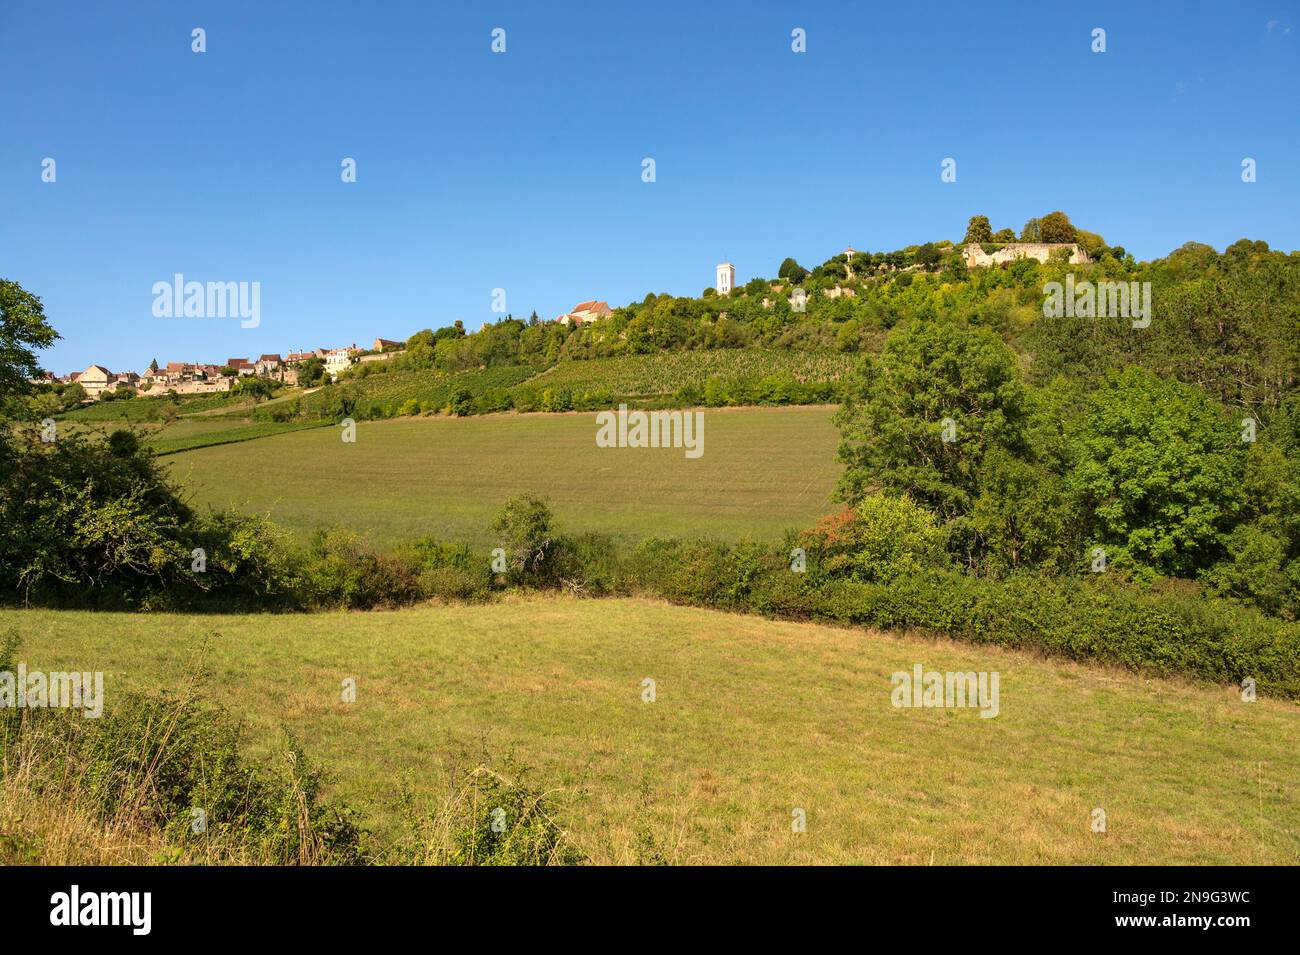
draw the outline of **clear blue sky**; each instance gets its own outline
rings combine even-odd
[[[649,291],[699,295],[725,255],[742,281],[773,273],[787,254],[810,267],[848,246],[879,251],[962,234],[969,215],[986,213],[998,229],[1056,208],[1145,259],[1194,239],[1221,247],[1245,235],[1290,250],[1300,247],[1300,9],[1295,2],[1061,4],[687,3],[517,3],[45,2],[0,4],[0,274],[39,294],[63,340],[43,358],[60,373],[98,362],[115,371],[142,369],[150,360],[208,360],[401,336],[461,319],[471,328],[491,319],[491,290],[504,287],[513,314],[553,317],[582,299],[639,300]],[[153,318],[151,286],[179,271],[189,279],[261,282],[261,327],[244,330],[233,320]],[[344,156],[358,160],[358,183],[339,181]],[[958,182],[940,183],[940,160],[957,159]],[[191,28],[206,28],[208,52],[191,53]],[[507,30],[506,54],[489,52],[492,28]],[[1090,52],[1092,28],[1107,29],[1107,53]],[[1241,183],[1240,161],[1257,159],[1258,182]],[[57,160],[57,183],[40,181],[42,158]],[[642,158],[656,159],[657,183],[641,182]],[[807,30],[807,53],[790,51],[793,28]]]

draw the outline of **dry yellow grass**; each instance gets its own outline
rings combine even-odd
[[[1300,707],[1276,701],[1243,702],[1234,689],[1155,679],[986,647],[718,613],[648,601],[541,598],[479,606],[426,607],[394,612],[212,617],[27,611],[0,613],[0,627],[18,627],[29,667],[105,669],[110,708],[115,687],[172,687],[182,678],[194,647],[209,639],[207,696],[247,722],[269,748],[284,725],[334,774],[333,791],[366,811],[381,832],[387,830],[404,780],[434,801],[444,795],[452,753],[486,754],[490,763],[512,752],[544,787],[561,787],[559,815],[577,845],[596,862],[763,863],[1297,863],[1300,859]],[[1001,715],[983,720],[975,710],[893,708],[890,675],[917,664],[939,671],[999,671]],[[341,680],[356,679],[356,703],[340,701]],[[641,680],[656,680],[657,701],[642,702]],[[790,831],[795,808],[806,811],[807,832]],[[1107,832],[1092,832],[1091,813],[1106,812]]]

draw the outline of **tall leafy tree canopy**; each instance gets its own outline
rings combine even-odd
[[[905,492],[946,518],[967,513],[978,490],[980,462],[992,448],[1018,452],[1023,449],[1026,413],[1025,394],[1015,355],[993,331],[958,319],[942,317],[908,322],[890,331],[880,356],[868,356],[837,417],[842,437],[838,458],[846,465],[838,494],[853,504],[875,488]]]
[[[26,393],[29,389],[29,381],[40,373],[40,368],[35,352],[53,344],[59,337],[46,320],[41,301],[37,296],[25,290],[16,282],[0,279],[0,409],[12,398]]]

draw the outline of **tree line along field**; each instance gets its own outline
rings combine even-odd
[[[539,787],[554,791],[553,812],[588,860],[599,863],[1207,864],[1294,864],[1300,860],[1300,756],[1294,746],[1300,715],[1292,704],[1262,699],[1246,705],[1236,690],[1155,679],[995,648],[686,608],[641,599],[593,600],[533,596],[478,606],[431,606],[387,613],[220,616],[139,615],[46,610],[0,611],[0,628],[20,627],[27,666],[47,670],[103,670],[109,709],[124,691],[184,686],[199,646],[209,675],[200,692],[248,726],[255,754],[276,752],[286,728],[328,772],[328,790],[361,810],[364,824],[381,834],[393,831],[402,790],[437,798],[454,769],[482,763],[501,770],[509,754]],[[940,671],[997,671],[1001,678],[999,716],[983,720],[975,709],[910,709],[891,706],[891,675],[919,664]],[[356,702],[341,702],[343,679],[355,679]],[[793,810],[804,810],[807,832],[792,832]],[[642,701],[642,680],[655,680],[655,702]],[[1093,832],[1094,810],[1105,811],[1106,832]]]
[[[533,490],[549,500],[561,525],[572,531],[605,531],[631,540],[651,535],[777,538],[784,529],[804,526],[825,512],[840,468],[835,462],[837,436],[830,407],[704,410],[704,455],[688,461],[682,450],[597,448],[595,414],[477,416],[466,418],[429,417],[357,422],[355,444],[343,443],[338,425],[285,434],[268,439],[188,451],[166,457],[172,476],[193,493],[196,503],[266,514],[302,536],[321,524],[337,524],[370,533],[377,542],[390,543],[428,534],[490,546],[489,525],[508,496]]]

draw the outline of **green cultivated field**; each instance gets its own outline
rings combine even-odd
[[[1300,709],[1274,700],[1245,704],[1235,688],[1192,686],[982,647],[717,613],[639,600],[538,599],[469,607],[430,607],[387,613],[202,617],[35,611],[0,612],[0,628],[16,627],[25,638],[19,659],[39,670],[103,670],[109,708],[120,688],[177,688],[190,668],[193,650],[206,642],[206,696],[246,723],[259,753],[272,751],[284,726],[332,773],[331,790],[361,808],[380,834],[389,832],[403,779],[420,795],[439,796],[459,753],[501,767],[508,752],[531,769],[534,784],[559,788],[559,816],[574,840],[595,862],[764,863],[1296,864],[1300,857]],[[998,671],[1001,715],[983,720],[975,710],[901,709],[890,705],[890,675],[917,664],[939,671]],[[341,680],[356,679],[356,703],[340,702]],[[656,680],[657,701],[641,702],[641,680]],[[807,833],[791,833],[791,812],[806,811]],[[1107,813],[1106,833],[1089,828],[1094,807]]]
[[[134,430],[158,455],[167,455],[194,448],[241,442],[325,426],[325,422],[313,419],[284,422],[257,421],[232,415],[213,416],[200,414],[178,418],[168,423],[140,419],[135,421],[75,418],[62,420],[58,425],[62,434],[82,433],[106,436],[122,427]]]
[[[783,374],[800,381],[835,381],[850,373],[860,360],[858,356],[837,353],[766,349],[731,349],[725,350],[670,352],[581,361],[566,361],[542,373],[528,382],[529,386],[545,388],[566,388],[576,391],[604,388],[619,397],[642,397],[670,395],[690,384],[702,390],[711,378],[724,382],[757,381],[769,375]]]
[[[343,444],[338,425],[168,456],[173,475],[193,491],[197,502],[263,513],[304,535],[320,523],[336,523],[371,532],[380,543],[429,534],[489,544],[488,528],[507,496],[532,490],[549,500],[563,530],[602,530],[632,539],[651,535],[777,538],[783,529],[807,525],[832,507],[829,498],[840,469],[834,461],[838,437],[827,406],[759,409],[705,409],[704,456],[688,461],[680,449],[602,449],[595,446],[595,413],[411,418],[358,423],[356,444]]]
[[[730,386],[738,382],[756,384],[771,376],[782,376],[801,382],[834,382],[846,376],[861,359],[857,356],[842,353],[753,348],[703,351],[664,352],[588,360],[566,360],[548,368],[528,366],[503,366],[446,374],[428,370],[388,370],[379,365],[368,366],[371,374],[350,378],[347,383],[357,391],[362,405],[374,404],[393,408],[412,398],[439,408],[446,406],[456,388],[465,388],[475,395],[491,390],[509,391],[515,399],[547,389],[567,391],[575,395],[606,394],[617,400],[663,399],[690,385],[702,391],[711,380]],[[309,408],[326,397],[324,393],[303,403]]]
[[[367,376],[348,379],[348,384],[356,389],[363,403],[371,402],[383,405],[400,404],[411,399],[428,402],[436,408],[446,406],[456,389],[463,388],[474,394],[493,388],[508,389],[533,377],[540,369],[535,367],[511,365],[486,369],[472,370],[451,374],[441,374],[431,370],[421,371],[402,370],[378,371]],[[324,399],[329,390],[325,389],[314,396],[303,397],[304,406],[311,409]]]
[[[324,422],[313,420],[281,422],[265,422],[233,421],[227,418],[183,419],[151,439],[149,443],[159,455],[168,455],[195,448],[235,443],[328,426]]]

